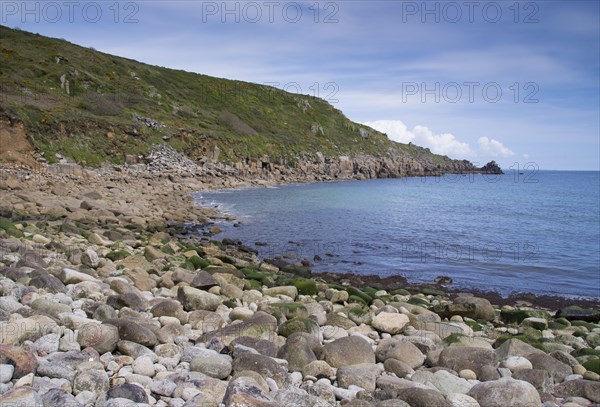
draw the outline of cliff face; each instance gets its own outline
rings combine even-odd
[[[290,93],[269,86],[217,78],[149,65],[78,46],[63,40],[49,38],[0,26],[0,111],[10,111],[15,120],[0,122],[4,131],[25,134],[30,153],[35,151],[40,162],[54,163],[64,157],[86,166],[98,166],[103,163],[132,164],[147,156],[155,145],[165,143],[209,169],[263,177],[275,177],[288,174],[309,178],[365,178],[419,176],[453,172],[472,172],[477,170],[472,164],[431,153],[427,148],[391,142],[385,134],[350,120],[323,99]]]

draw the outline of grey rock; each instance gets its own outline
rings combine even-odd
[[[110,319],[114,319],[118,318],[118,315],[116,310],[112,307],[106,304],[100,304],[96,309],[93,314],[93,319],[100,321],[105,321]]]
[[[117,344],[117,348],[120,353],[133,357],[135,360],[141,356],[150,356],[154,362],[158,359],[155,353],[145,346],[138,343],[126,340],[120,340]]]
[[[565,377],[573,373],[572,368],[568,365],[559,361],[551,356],[544,353],[538,353],[527,356],[532,364],[533,368],[546,371],[551,372],[555,382],[558,383],[563,381]]]
[[[376,386],[377,372],[378,370],[374,364],[360,364],[358,365],[352,365],[338,368],[337,373],[337,380],[340,387],[347,388],[352,385],[360,387],[370,392],[375,390]]]
[[[384,361],[384,368],[386,372],[394,373],[398,377],[403,378],[414,373],[414,371],[410,366],[403,362],[396,359],[390,358]]]
[[[177,386],[175,383],[169,380],[159,380],[161,381],[154,380],[149,388],[151,392],[155,394],[160,396],[171,397]]]
[[[329,403],[299,388],[292,386],[288,386],[284,388],[276,391],[273,397],[276,403],[277,403],[281,406],[308,407],[330,407]]]
[[[496,349],[496,355],[499,360],[504,360],[512,356],[519,356],[523,357],[528,358],[529,355],[537,353],[544,353],[544,352],[518,339],[509,339]]]
[[[111,388],[106,394],[106,398],[109,399],[121,398],[130,400],[136,403],[148,403],[149,401],[148,397],[146,393],[142,387],[138,385],[126,383],[122,385]]]
[[[96,350],[99,354],[103,354],[107,352],[111,352],[115,349],[120,338],[118,328],[112,325],[108,325],[93,323],[89,323],[82,326],[79,330],[77,338],[77,342],[81,345],[82,348],[91,347]]]
[[[104,324],[115,326],[118,328],[119,338],[125,340],[133,342],[150,347],[155,346],[158,342],[156,335],[148,328],[136,322],[132,319],[112,319],[110,320],[104,321]]]
[[[595,403],[600,403],[600,382],[581,379],[572,380],[561,383],[555,386],[553,394],[558,397],[583,397],[588,399]]]
[[[540,397],[534,386],[524,381],[516,380],[509,378],[504,378],[499,380],[484,382],[475,385],[467,394],[476,399],[481,406],[515,407],[534,406],[541,406],[541,401]]]
[[[247,377],[240,377],[230,382],[227,388],[227,391],[223,400],[226,407],[256,406],[257,407],[279,407],[280,404],[274,401],[259,385],[254,379]]]
[[[294,335],[290,337],[286,342],[284,346],[279,349],[277,357],[288,361],[288,369],[293,372],[296,371],[301,372],[306,365],[313,361],[317,360],[317,359],[307,339],[303,336]]]
[[[278,363],[272,358],[265,356],[248,353],[244,353],[234,360],[233,365],[233,371],[238,372],[248,370],[256,372],[266,377],[272,378],[280,388],[285,386],[288,382],[288,369]]]
[[[201,336],[197,342],[203,343],[207,343],[215,338],[219,338],[225,345],[229,345],[234,339],[244,336],[247,336],[259,339],[271,338],[276,336],[277,322],[276,318],[262,311],[258,311],[248,320],[238,324],[229,325],[223,328],[212,331]]]
[[[512,377],[517,380],[525,381],[531,384],[535,387],[538,392],[543,393],[552,393],[554,386],[554,380],[552,375],[548,372],[544,370],[534,369],[525,369],[514,372]]]
[[[107,299],[106,304],[116,309],[120,309],[124,307],[127,307],[137,311],[145,311],[148,307],[148,301],[143,297],[134,291],[130,291],[122,294],[109,296]]]
[[[401,361],[414,369],[422,365],[425,360],[425,356],[421,352],[413,343],[395,339],[396,338],[388,338],[381,340],[376,349],[376,357],[378,361],[383,362],[391,358]]]
[[[15,388],[1,395],[0,396],[0,406],[5,407],[25,407],[23,406],[32,407],[38,407],[42,406],[42,401],[40,396],[35,390],[28,386],[24,386],[22,387]]]
[[[365,363],[375,364],[375,353],[369,343],[363,338],[356,336],[348,336],[333,341],[325,345],[322,352],[322,359],[324,360],[333,367],[340,367]]]
[[[73,394],[76,395],[84,391],[90,391],[98,395],[108,391],[109,387],[109,379],[107,374],[105,371],[91,369],[77,372],[73,382]]]
[[[443,350],[440,355],[439,361],[439,365],[453,370],[457,372],[464,369],[469,369],[475,372],[479,377],[482,367],[495,365],[495,354],[492,350],[476,347],[450,347]]]
[[[492,381],[500,379],[501,377],[500,373],[497,367],[491,366],[482,366],[479,373],[477,374],[476,372],[477,378],[481,381]]]
[[[42,288],[51,293],[65,293],[67,290],[66,286],[56,277],[44,271],[38,270],[31,271],[29,285],[38,288]]]
[[[482,298],[470,296],[460,296],[456,298],[452,301],[456,304],[473,304],[475,307],[475,317],[472,319],[480,319],[488,321],[492,321],[495,319],[496,315],[495,311],[489,300]]]
[[[43,407],[84,407],[74,396],[62,389],[55,388],[50,390],[44,394],[41,398],[42,403]]]
[[[211,293],[191,287],[185,287],[181,286],[178,290],[177,298],[181,303],[186,311],[201,310],[215,311],[221,302],[220,297]]]
[[[99,263],[99,259],[98,255],[95,251],[91,249],[88,249],[83,252],[81,256],[81,263],[89,267],[94,268],[98,267]]]
[[[234,348],[236,345],[240,345],[254,349],[259,353],[266,356],[273,357],[277,357],[279,349],[277,345],[270,341],[255,338],[246,336],[242,336],[235,339],[231,342],[230,346]]]
[[[199,289],[206,290],[218,285],[218,283],[215,279],[211,274],[204,270],[198,270],[195,274],[190,284],[191,287]]]
[[[39,376],[53,378],[60,378],[68,380],[72,382],[75,376],[75,370],[68,366],[60,363],[50,363],[46,362],[39,365],[36,373]]]
[[[406,388],[398,391],[397,398],[406,402],[412,407],[452,407],[452,404],[444,398],[442,394],[434,390],[418,388]]]
[[[219,379],[226,379],[230,374],[232,370],[232,361],[230,356],[218,354],[215,354],[211,356],[197,356],[192,359],[190,365],[190,370],[203,373],[211,377]]]

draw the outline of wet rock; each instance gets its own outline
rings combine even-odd
[[[556,318],[565,318],[568,320],[580,320],[588,322],[596,323],[600,322],[600,310],[592,309],[588,309],[577,306],[569,306],[560,309],[556,314]]]
[[[431,309],[436,313],[443,318],[450,318],[455,315],[458,315],[462,317],[466,317],[474,319],[476,318],[476,308],[475,304],[469,304],[452,303],[448,304],[438,304]]]

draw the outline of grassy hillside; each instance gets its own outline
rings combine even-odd
[[[349,120],[338,110],[323,100],[315,97],[292,94],[267,86],[229,80],[144,64],[129,59],[113,56],[67,42],[0,26],[0,106],[12,110],[24,123],[28,140],[51,161],[57,152],[91,166],[104,161],[122,163],[125,153],[144,155],[153,144],[164,141],[193,158],[211,154],[216,145],[221,149],[220,160],[237,160],[267,155],[273,160],[283,160],[292,164],[296,153],[320,151],[326,156],[362,153],[379,155],[393,148],[403,150],[407,156],[443,163],[447,158],[433,155],[423,148],[390,142],[386,136]],[[136,116],[153,119],[156,123],[140,121]],[[367,137],[361,129],[370,131]]]

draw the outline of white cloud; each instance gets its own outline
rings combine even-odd
[[[435,134],[427,127],[420,125],[415,126],[411,131],[401,120],[379,120],[377,121],[365,122],[364,124],[384,133],[386,133],[391,140],[403,143],[407,143],[412,142],[417,145],[428,148],[434,153],[462,159],[472,154],[469,144],[458,140],[455,136],[449,133]]]
[[[514,155],[513,151],[506,147],[500,142],[494,139],[490,139],[487,137],[480,137],[478,140],[478,144],[481,151],[485,154],[494,157],[502,157],[506,158]]]

